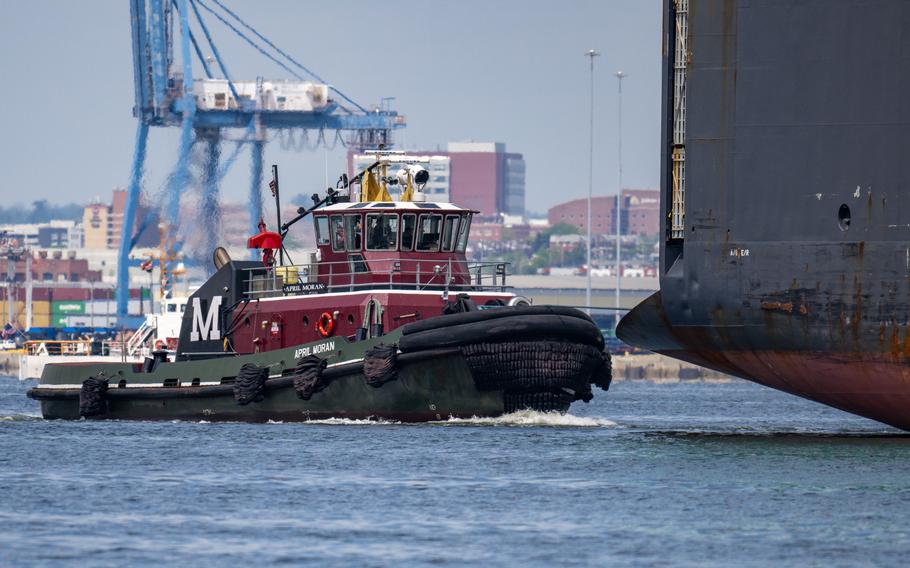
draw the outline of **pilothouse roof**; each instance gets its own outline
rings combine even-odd
[[[476,213],[476,211],[460,207],[451,203],[441,202],[411,202],[380,201],[376,202],[350,202],[338,203],[318,209],[314,214],[318,214],[328,212],[352,212],[365,210],[378,211],[402,211],[427,212]]]

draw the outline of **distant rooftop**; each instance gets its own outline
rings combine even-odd
[[[495,142],[482,142],[466,141],[464,142],[449,142],[447,148],[448,152],[453,153],[469,152],[476,153],[505,153],[505,143]]]

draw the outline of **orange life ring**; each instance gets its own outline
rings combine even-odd
[[[163,340],[159,339],[157,339],[154,343],[154,348],[156,351],[165,350],[166,348],[166,344]]]
[[[320,317],[316,325],[317,329],[321,336],[328,337],[332,335],[334,327],[334,323],[333,318],[331,314],[327,312],[323,312]]]

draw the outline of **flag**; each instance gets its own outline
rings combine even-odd
[[[274,198],[277,194],[278,190],[278,186],[276,180],[272,179],[269,183],[269,188]]]

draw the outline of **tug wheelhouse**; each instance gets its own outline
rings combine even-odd
[[[358,340],[389,332],[405,324],[441,315],[456,298],[477,306],[488,307],[531,303],[508,291],[505,263],[484,263],[467,261],[466,253],[474,211],[448,203],[428,202],[419,190],[427,178],[425,169],[413,165],[403,166],[395,177],[387,176],[388,166],[410,159],[393,153],[380,153],[373,167],[355,177],[350,183],[342,182],[339,193],[330,193],[330,198],[309,210],[301,208],[301,216],[312,214],[317,248],[302,264],[275,265],[274,260],[281,257],[265,247],[262,265],[244,270],[244,297],[236,299],[245,305],[242,323],[233,333],[231,348],[242,353],[263,351],[326,337],[330,327],[330,334]],[[251,248],[268,241],[262,235],[277,235],[263,230],[250,240]],[[388,187],[398,185],[401,189],[399,199],[394,201]]]

